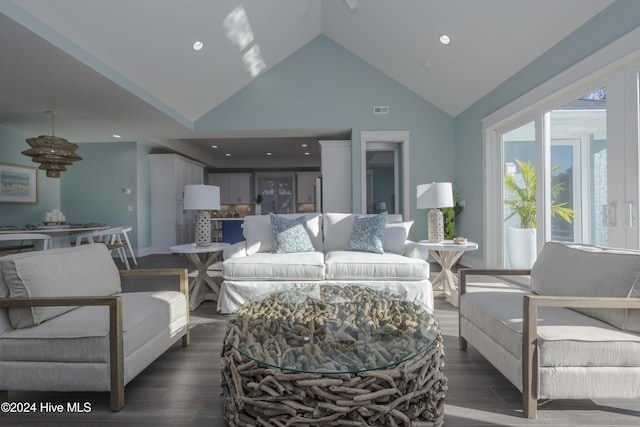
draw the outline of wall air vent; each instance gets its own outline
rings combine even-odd
[[[389,106],[374,106],[374,114],[389,114]]]

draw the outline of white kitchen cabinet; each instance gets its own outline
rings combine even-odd
[[[151,240],[153,253],[170,253],[170,247],[175,245],[188,243],[195,240],[195,210],[183,210],[183,198],[185,185],[204,183],[204,165],[174,154],[150,154],[151,200]]]
[[[220,192],[221,204],[254,204],[251,190],[252,178],[252,173],[210,173],[208,176],[208,184],[220,187]]]
[[[323,212],[353,212],[352,207],[352,186],[351,141],[329,140],[331,141],[319,141],[321,148],[322,195],[322,208]]]
[[[298,204],[309,204],[315,202],[315,188],[316,178],[320,176],[320,171],[316,172],[296,172],[297,182],[297,186],[296,193],[297,197],[296,202]]]

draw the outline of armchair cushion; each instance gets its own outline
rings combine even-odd
[[[71,311],[64,315],[53,318],[33,328],[16,329],[3,335],[0,344],[0,361],[94,363],[109,363],[109,315],[107,307],[85,306]],[[164,336],[166,340],[184,330],[186,322],[187,311],[184,295],[174,291],[156,291],[154,292],[135,292],[122,294],[123,315],[124,351],[125,356],[133,353],[159,335]]]
[[[539,255],[531,271],[531,288],[533,292],[540,295],[563,296],[624,297],[640,297],[640,252],[628,250],[610,249],[580,245],[571,245],[547,242]],[[640,310],[632,309],[590,309],[581,308],[574,309],[624,330],[640,332]]]
[[[597,319],[566,308],[540,307],[538,314],[538,325],[539,367],[575,367],[640,366],[640,335],[623,331]],[[507,290],[501,288],[494,291],[470,291],[461,300],[460,309],[466,319],[477,328],[518,359],[522,359],[522,298],[527,293],[515,289]]]
[[[110,295],[121,292],[120,276],[117,268],[104,244],[93,244],[88,247],[74,247],[49,253],[46,257],[40,255],[39,251],[15,254],[0,258],[0,268],[11,297],[79,296]],[[12,308],[8,310],[11,323],[14,328],[24,328],[34,326],[72,310],[77,307],[31,307],[29,308]]]

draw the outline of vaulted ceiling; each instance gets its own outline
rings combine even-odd
[[[56,129],[67,138],[76,142],[109,141],[115,132],[129,139],[147,141],[186,138],[218,138],[226,135],[198,133],[194,122],[319,35],[323,34],[452,116],[456,116],[613,2],[613,0],[327,0],[201,0],[1,0],[0,9],[0,54],[2,58],[0,77],[0,126],[31,135],[50,134],[50,119],[43,111],[57,110]],[[452,43],[443,46],[438,39],[443,33],[449,36]],[[194,41],[203,41],[204,48],[197,52],[192,49]],[[249,133],[233,137],[252,138]]]

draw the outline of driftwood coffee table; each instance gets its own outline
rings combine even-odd
[[[222,391],[225,420],[232,426],[282,426],[305,425],[438,426],[443,424],[445,395],[447,381],[443,374],[444,354],[440,331],[433,313],[427,308],[388,292],[360,286],[303,285],[299,287],[272,294],[262,299],[246,303],[228,321],[222,359]]]

